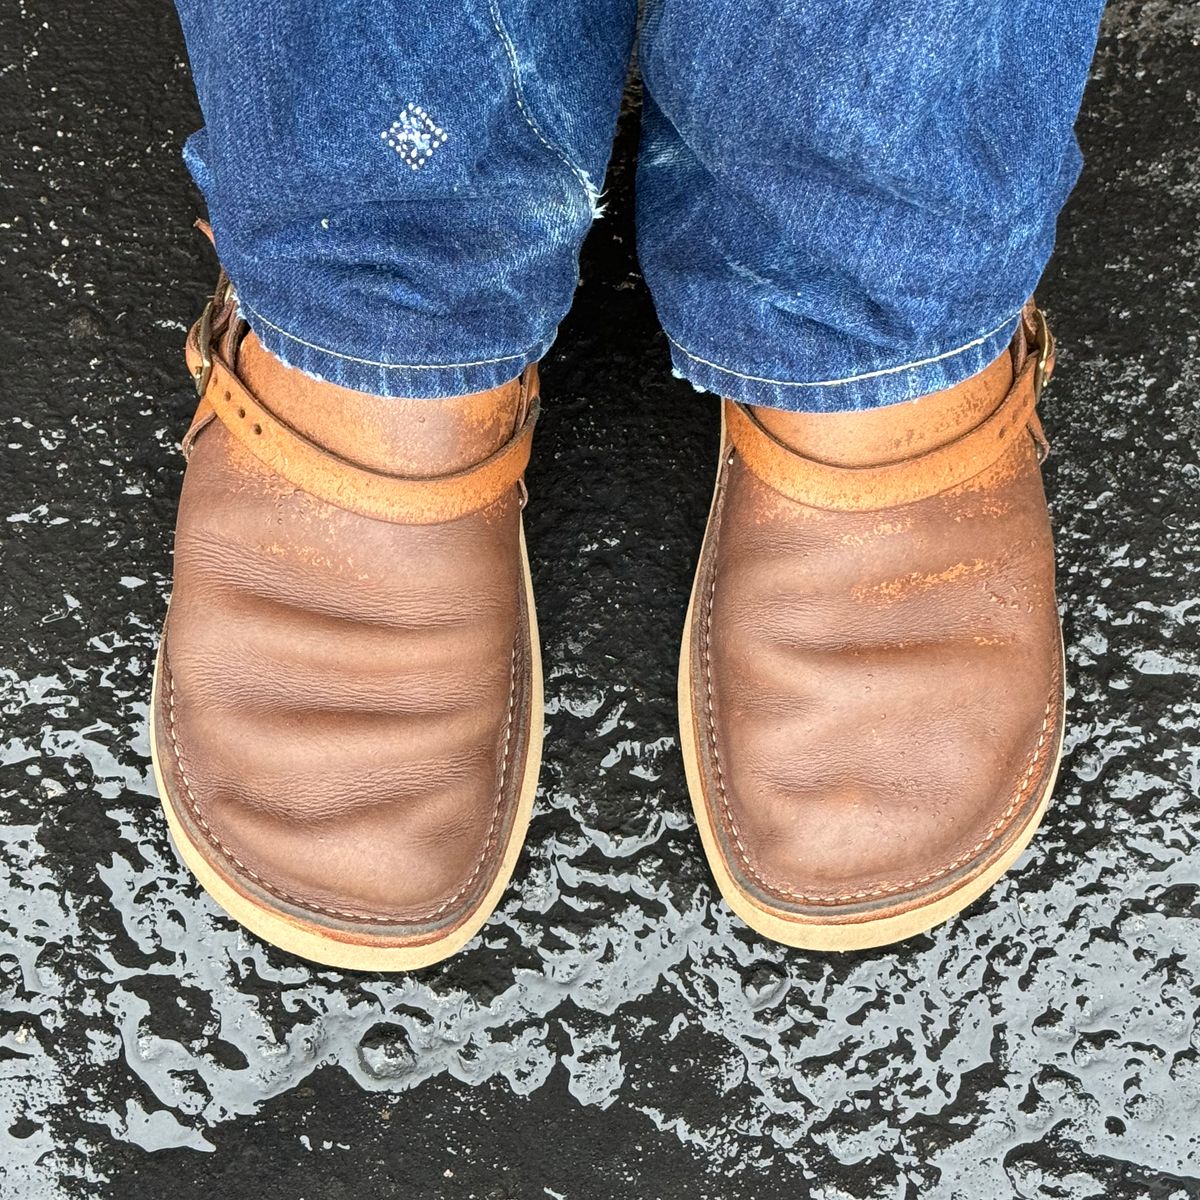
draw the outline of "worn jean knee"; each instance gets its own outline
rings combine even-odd
[[[1063,5],[1037,0],[998,5],[981,0],[774,0],[749,7],[740,0],[650,0],[639,49],[646,91],[638,192],[638,252],[679,372],[698,387],[756,404],[806,411],[849,411],[902,401],[956,384],[984,367],[1003,350],[1053,248],[1056,220],[1081,166],[1072,129],[1094,50],[1102,0]]]
[[[292,0],[178,0],[205,125],[188,143],[184,157],[205,197],[219,255],[233,281],[244,313],[264,344],[286,362],[328,381],[374,394],[437,397],[496,387],[545,353],[578,283],[578,250],[593,218],[610,146],[633,28],[634,0],[542,5],[529,0],[460,0],[444,5],[354,2],[315,7]]]

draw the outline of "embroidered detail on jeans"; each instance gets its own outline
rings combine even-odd
[[[421,106],[410,103],[388,129],[382,131],[379,136],[415,171],[420,169],[429,159],[435,150],[445,143],[449,136]]]

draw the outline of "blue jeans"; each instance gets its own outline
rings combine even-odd
[[[638,53],[646,91],[636,202],[640,259],[679,372],[698,387],[751,403],[795,410],[852,410],[893,403],[956,384],[984,367],[1004,348],[1053,248],[1056,220],[1081,163],[1072,129],[1096,40],[1102,0],[648,0]],[[189,140],[185,156],[207,202],[218,250],[256,334],[283,361],[337,384],[376,394],[434,398],[498,386],[545,353],[572,299],[582,238],[603,207],[602,184],[635,30],[637,0],[349,0],[316,6],[293,0],[178,0],[206,126]]]

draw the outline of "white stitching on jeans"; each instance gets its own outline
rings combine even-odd
[[[745,374],[693,354],[669,334],[666,335],[671,344],[689,359],[734,377],[752,382],[769,384],[784,387],[809,388],[845,385],[860,381],[903,372],[945,360],[980,346],[1021,318],[1019,311],[1015,316],[1008,318],[995,328],[973,340],[950,351],[908,363],[843,378],[814,381],[788,381]]]
[[[308,341],[291,333],[267,319],[240,297],[240,307],[264,325],[284,337],[309,349],[347,361],[378,368],[394,370],[446,370],[467,368],[523,359],[527,361],[532,357],[537,357],[540,350],[540,344],[518,353],[486,359],[457,363],[433,364],[390,363],[360,358],[333,350]]]
[[[566,153],[543,133],[526,104],[518,59],[514,45],[502,21],[497,0],[489,0],[489,9],[495,32],[502,42],[509,61],[516,101],[527,124],[544,146],[558,157],[569,169],[583,188],[588,200],[593,216],[597,215],[596,210],[599,193],[586,173],[574,163]]]

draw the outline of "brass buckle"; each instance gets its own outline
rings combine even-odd
[[[1035,308],[1033,314],[1035,329],[1035,342],[1038,354],[1035,366],[1034,383],[1035,404],[1040,398],[1047,379],[1049,362],[1054,346],[1054,339],[1043,312],[1039,308]]]
[[[1054,349],[1054,339],[1044,314],[1039,308],[1034,308],[1032,314],[1034,329],[1030,349],[1036,349],[1037,357],[1035,361],[1033,385],[1035,408],[1031,411],[1028,428],[1034,442],[1039,465],[1044,464],[1051,450],[1036,409],[1048,376],[1050,359]]]
[[[215,298],[210,298],[206,304],[198,323],[197,334],[197,346],[200,359],[200,365],[195,374],[195,386],[199,398],[204,398],[212,372],[213,364],[211,349],[212,318],[215,305]]]
[[[213,326],[218,311],[222,311],[230,304],[234,297],[232,285],[222,272],[213,296],[207,302],[199,320],[197,330],[197,347],[200,358],[200,365],[195,374],[195,384],[198,397],[203,398],[212,374],[213,364],[212,346]]]

